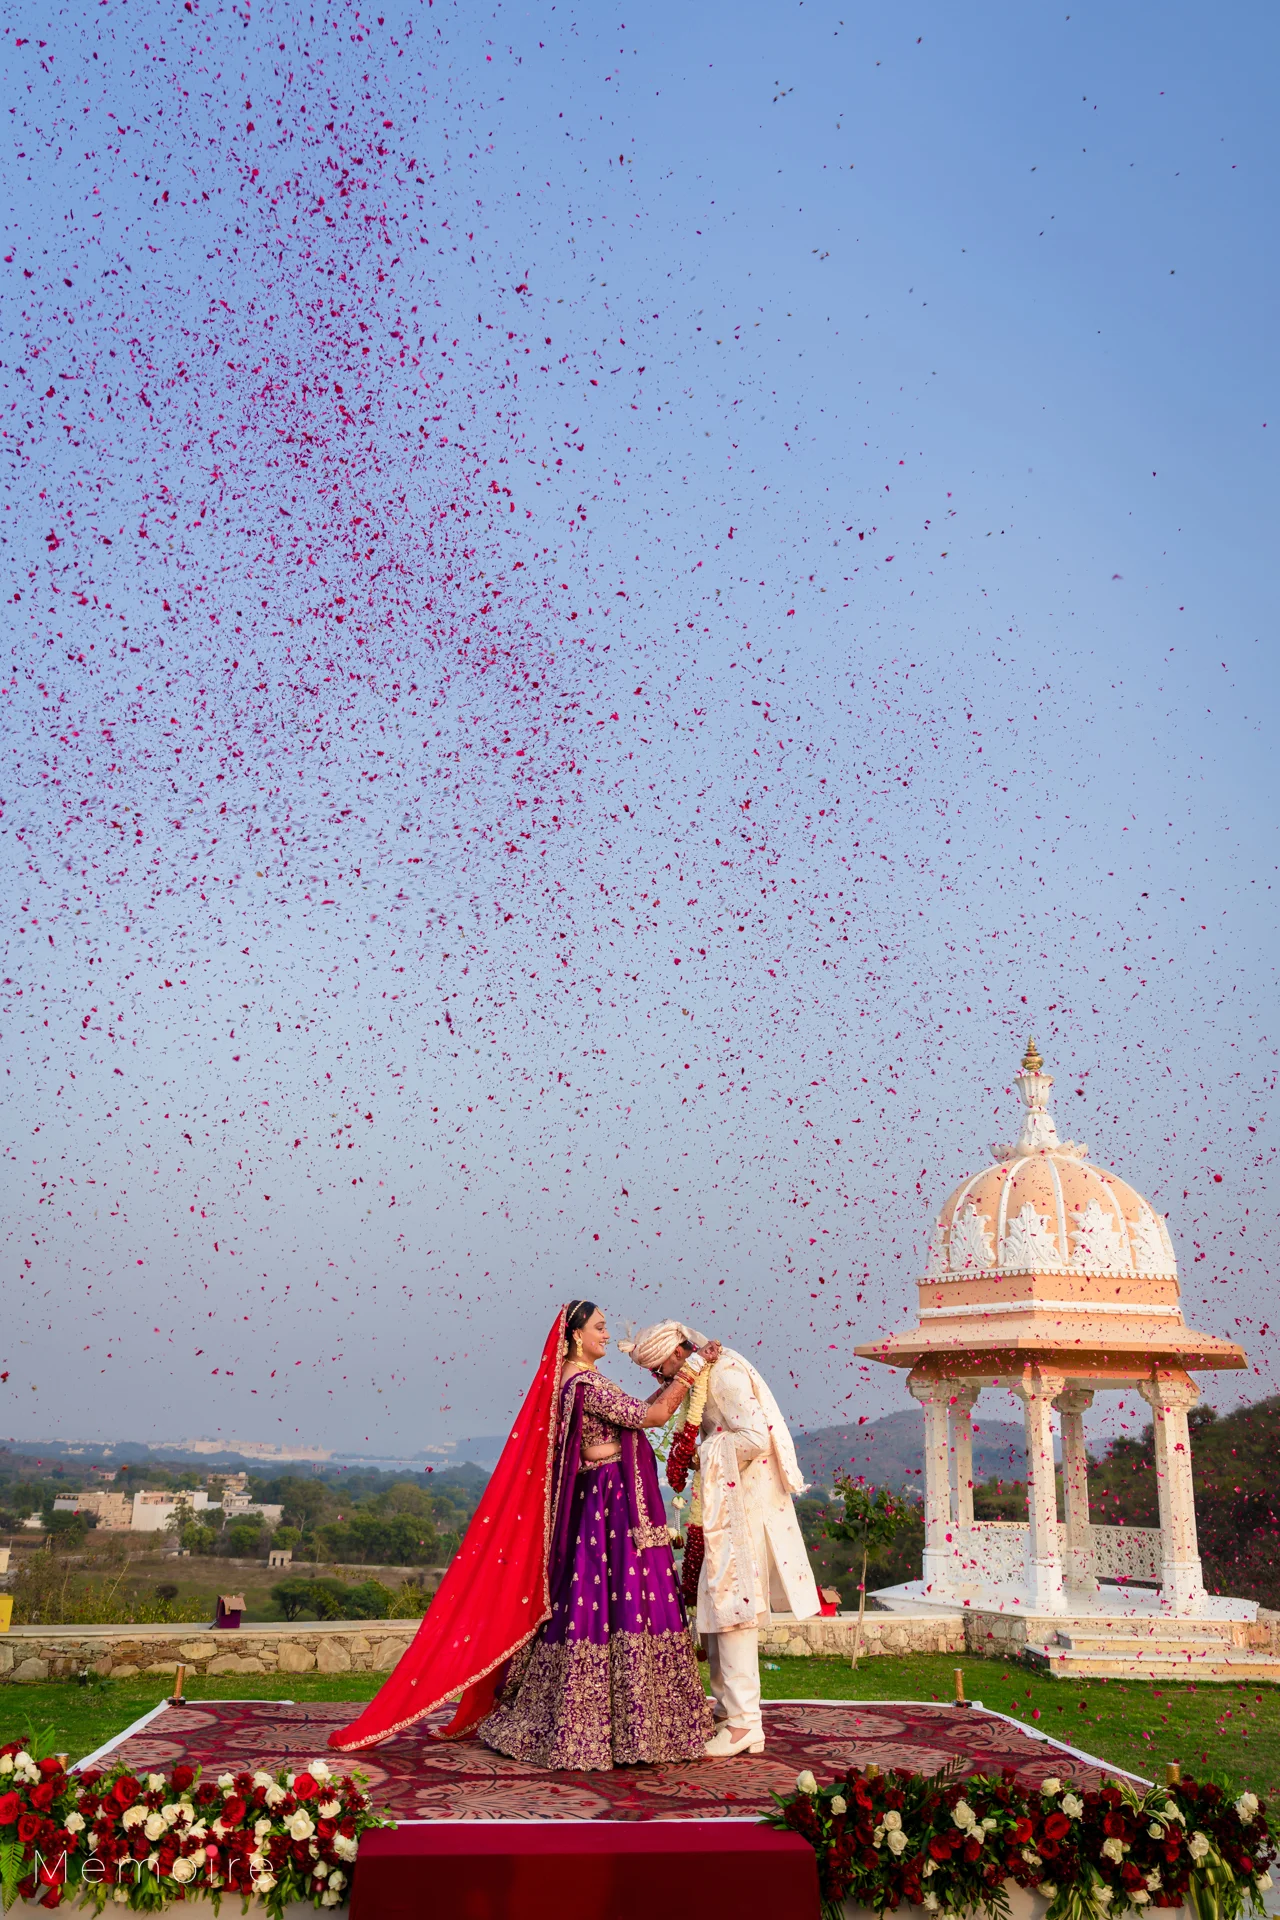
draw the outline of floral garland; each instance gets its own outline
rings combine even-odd
[[[58,1756],[37,1759],[19,1741],[0,1747],[0,1902],[6,1909],[19,1896],[56,1908],[69,1893],[100,1913],[108,1901],[138,1911],[156,1911],[177,1900],[211,1896],[216,1913],[221,1896],[261,1897],[272,1920],[293,1900],[310,1900],[316,1907],[335,1908],[345,1902],[362,1832],[393,1823],[371,1809],[356,1776],[335,1774],[322,1759],[297,1772],[238,1771],[204,1782],[198,1768],[180,1764],[168,1774],[133,1775],[123,1766],[71,1776]]]
[[[962,1778],[955,1767],[929,1777],[897,1767],[888,1774],[855,1768],[823,1789],[810,1771],[800,1773],[794,1796],[780,1797],[766,1823],[799,1833],[816,1851],[825,1920],[838,1920],[845,1899],[881,1914],[906,1902],[942,1916],[1008,1915],[1007,1882],[1034,1889],[1049,1901],[1045,1920],[1115,1920],[1148,1907],[1189,1907],[1196,1920],[1239,1920],[1247,1904],[1260,1916],[1276,1850],[1263,1803],[1249,1791],[1235,1798],[1218,1782],[1188,1779],[1144,1790],[1108,1779],[1100,1789],[1085,1789],[1068,1780],[1046,1779],[1038,1791],[1026,1792],[1015,1784],[1015,1772]]]
[[[703,1367],[693,1381],[673,1420],[674,1437],[667,1455],[666,1476],[669,1485],[678,1493],[683,1492],[690,1468],[697,1451],[700,1428],[708,1395],[712,1367]]]

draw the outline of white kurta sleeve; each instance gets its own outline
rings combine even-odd
[[[732,1436],[739,1465],[744,1467],[766,1456],[770,1450],[771,1438],[765,1413],[755,1393],[750,1377],[742,1367],[725,1358],[716,1364],[712,1377],[711,1390],[717,1429]]]

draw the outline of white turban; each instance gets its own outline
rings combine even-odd
[[[639,1330],[629,1339],[618,1342],[619,1351],[629,1354],[634,1363],[647,1370],[652,1370],[667,1360],[679,1344],[686,1342],[694,1348],[700,1348],[707,1344],[706,1336],[677,1321],[669,1320]]]

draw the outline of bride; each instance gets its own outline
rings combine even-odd
[[[689,1357],[680,1373],[645,1402],[634,1400],[596,1370],[610,1338],[603,1315],[591,1301],[574,1301],[563,1309],[546,1342],[536,1377],[480,1504],[415,1639],[374,1700],[352,1724],[330,1735],[332,1747],[356,1751],[399,1732],[460,1692],[462,1697],[443,1739],[475,1733],[495,1750],[549,1768],[591,1769],[702,1758],[711,1727],[675,1573],[654,1456],[644,1430],[666,1424],[701,1369],[717,1357],[716,1343]]]

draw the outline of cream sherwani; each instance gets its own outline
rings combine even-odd
[[[812,1618],[820,1609],[816,1587],[793,1504],[793,1495],[805,1490],[791,1437],[769,1388],[748,1360],[726,1348],[713,1368],[699,1439],[701,1505],[705,1555],[698,1588],[696,1623],[709,1652],[712,1690],[727,1721],[759,1728],[758,1628],[772,1611],[788,1611],[798,1618]]]
[[[820,1611],[816,1587],[794,1509],[793,1495],[805,1490],[791,1438],[771,1392],[755,1368],[742,1355],[726,1348],[712,1371],[699,1440],[701,1499],[706,1554],[698,1589],[697,1624],[700,1632],[721,1632],[762,1624],[769,1611],[789,1611],[798,1618],[812,1617]]]

